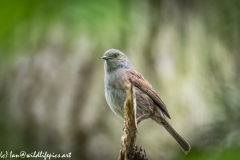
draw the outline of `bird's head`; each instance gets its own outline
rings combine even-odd
[[[104,54],[102,58],[103,59],[105,60],[105,66],[104,64],[105,71],[110,72],[114,71],[115,70],[123,68],[128,69],[134,68],[133,67],[130,61],[126,55],[122,52],[116,49],[110,49],[108,50],[104,53]]]

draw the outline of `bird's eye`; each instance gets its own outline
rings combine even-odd
[[[118,57],[119,54],[118,53],[114,53],[114,57]]]

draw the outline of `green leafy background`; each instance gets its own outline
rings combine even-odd
[[[236,0],[227,1],[221,0],[184,0],[180,1],[168,0],[163,1],[153,0],[130,0],[94,0],[90,1],[78,0],[63,1],[25,0],[0,0],[0,136],[0,152],[11,151],[18,154],[21,150],[29,153],[36,151],[47,151],[51,153],[72,153],[72,159],[90,160],[95,159],[117,159],[120,148],[123,122],[111,112],[104,98],[103,79],[103,66],[104,62],[101,58],[104,52],[110,48],[116,48],[124,52],[129,58],[135,67],[139,71],[149,80],[166,104],[172,118],[170,122],[174,127],[192,146],[191,152],[186,156],[181,150],[176,143],[162,127],[149,120],[142,122],[138,127],[138,143],[146,150],[148,159],[177,160],[237,160],[240,156],[240,37],[240,2]]]

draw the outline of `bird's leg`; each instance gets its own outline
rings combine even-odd
[[[137,125],[143,120],[144,120],[150,117],[150,114],[144,114],[140,116],[135,120],[137,121]]]

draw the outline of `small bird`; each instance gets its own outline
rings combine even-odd
[[[127,56],[122,52],[116,49],[108,49],[101,58],[105,60],[104,67],[104,83],[105,97],[108,104],[112,111],[119,117],[123,120],[124,114],[124,103],[126,98],[125,83],[130,82],[134,86],[135,92],[137,112],[136,114],[137,124],[138,124],[143,120],[150,118],[159,124],[163,126],[178,143],[186,155],[190,151],[190,147],[189,143],[180,136],[173,128],[167,120],[167,118],[171,119],[168,111],[164,103],[158,95],[156,91],[152,87],[152,86],[140,73],[135,70]]]

